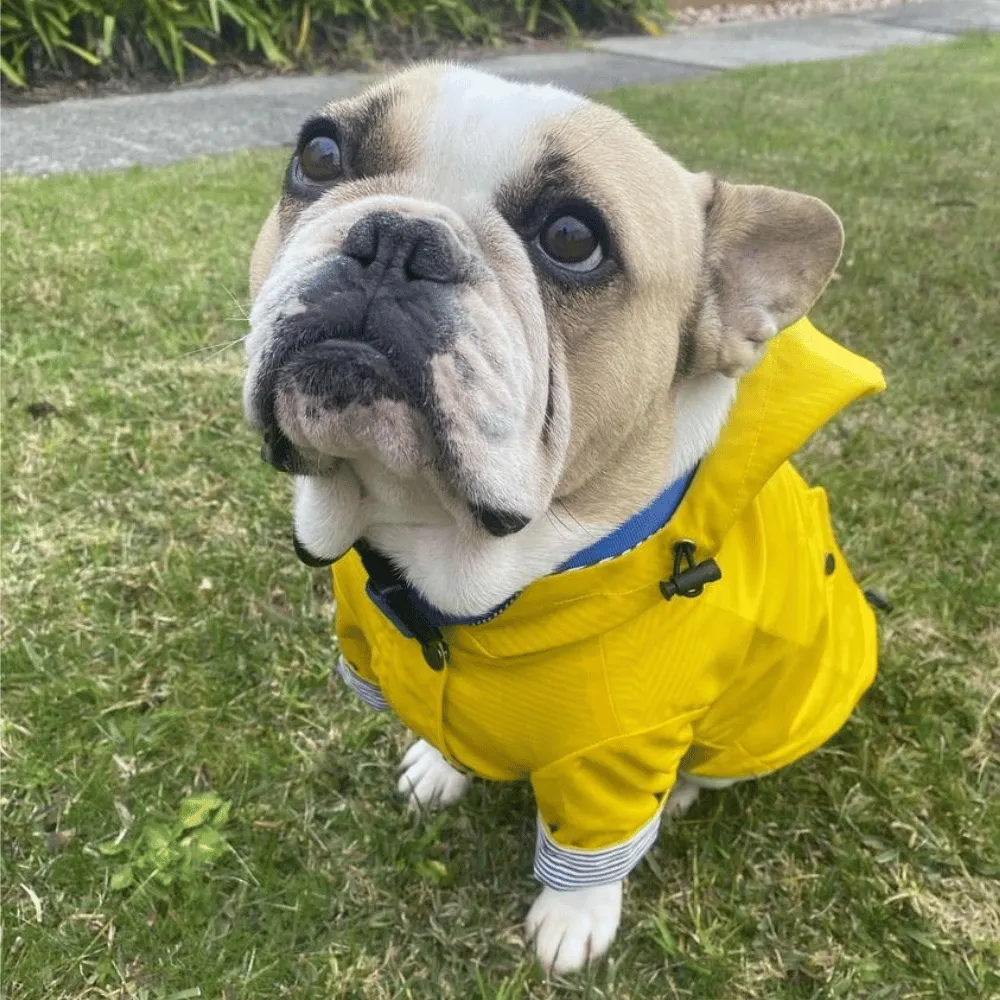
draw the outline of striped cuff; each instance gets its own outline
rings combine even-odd
[[[659,810],[644,826],[627,841],[604,848],[589,850],[565,847],[554,842],[540,815],[538,816],[534,868],[534,877],[549,889],[569,890],[606,885],[622,880],[629,874],[655,842],[659,831],[661,815]]]
[[[337,672],[346,685],[371,708],[377,711],[388,711],[390,707],[378,686],[366,680],[356,673],[342,656],[337,659],[336,668]]]

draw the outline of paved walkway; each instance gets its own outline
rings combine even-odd
[[[0,167],[5,172],[37,174],[114,169],[137,164],[165,164],[198,155],[288,144],[304,116],[329,100],[358,92],[372,77],[354,72],[319,76],[283,77],[180,89],[162,93],[83,100],[4,110],[0,118]],[[926,0],[916,3],[839,16],[709,25],[680,29],[662,38],[628,36],[601,40],[586,49],[551,53],[510,55],[483,59],[480,66],[514,79],[554,83],[589,94],[629,84],[660,83],[745,65],[843,58],[896,46],[946,41],[968,30],[1000,31],[1000,0]]]

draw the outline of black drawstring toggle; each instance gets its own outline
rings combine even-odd
[[[694,560],[695,543],[689,540],[680,540],[673,546],[674,558],[673,571],[671,577],[660,582],[660,589],[664,599],[669,600],[676,596],[691,598],[699,596],[707,584],[721,579],[722,573],[716,561],[711,558],[696,564]]]
[[[870,589],[866,589],[863,593],[866,600],[871,607],[878,611],[889,613],[893,611],[893,604],[886,596],[878,591]]]

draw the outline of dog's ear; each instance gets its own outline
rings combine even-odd
[[[840,257],[845,236],[838,216],[823,201],[809,196],[763,186],[731,184],[715,180],[706,218],[702,294],[688,325],[686,351],[690,373],[716,371],[735,377],[749,370],[762,355],[768,341],[784,327],[804,316],[824,289]]]
[[[251,302],[255,299],[264,281],[268,275],[275,257],[280,247],[280,237],[279,207],[277,203],[271,210],[258,235],[251,258],[249,282]]]

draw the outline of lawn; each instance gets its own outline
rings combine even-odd
[[[547,984],[520,940],[519,924],[532,897],[533,809],[526,787],[478,785],[465,803],[438,817],[408,815],[392,797],[394,763],[407,739],[399,724],[368,713],[331,679],[330,596],[326,576],[299,565],[290,547],[289,483],[257,461],[258,444],[242,424],[240,392],[248,252],[280,179],[285,153],[269,151],[101,176],[3,181],[3,980],[8,1000],[71,998],[410,998],[451,1000],[581,997],[621,1000],[1000,997],[1000,306],[1000,118],[996,117],[1000,40],[974,36],[953,45],[904,50],[849,62],[752,69],[669,87],[620,91],[609,98],[690,166],[817,193],[841,213],[849,236],[844,261],[812,318],[823,330],[884,366],[890,391],[853,407],[808,445],[800,464],[829,489],[840,537],[860,580],[890,596],[895,610],[882,617],[880,677],[848,726],[822,750],[767,781],[704,797],[688,817],[667,830],[628,884],[624,924],[610,964],[564,983]]]

